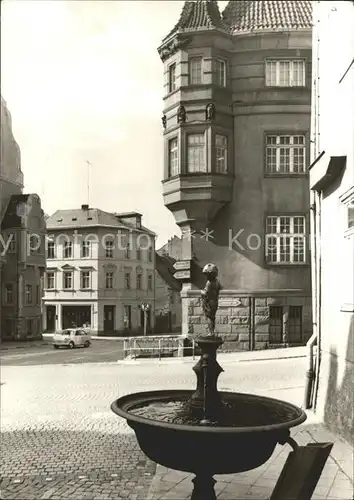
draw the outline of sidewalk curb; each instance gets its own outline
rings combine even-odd
[[[302,354],[304,355],[283,356],[277,357],[255,358],[245,359],[241,359],[237,360],[237,362],[256,361],[263,361],[278,360],[291,359],[302,358],[306,358],[306,354]]]
[[[199,359],[196,355],[195,359],[185,357],[181,358],[170,358],[162,360],[156,359],[140,359],[118,360],[117,364],[136,366],[136,365],[159,364],[165,364],[182,363],[180,364],[196,363]],[[306,354],[289,356],[273,357],[250,358],[242,359],[231,359],[232,353],[230,353],[230,357],[229,359],[222,357],[221,360],[219,355],[218,359],[222,364],[229,363],[239,363],[261,361],[273,361],[289,359],[293,359],[306,358]]]

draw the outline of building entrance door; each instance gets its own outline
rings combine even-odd
[[[49,332],[55,332],[56,309],[56,305],[49,305],[47,306],[46,307],[46,326],[47,324],[46,331]]]
[[[105,305],[104,308],[104,332],[113,332],[115,329],[115,324],[114,320],[115,316],[115,306],[113,305]]]

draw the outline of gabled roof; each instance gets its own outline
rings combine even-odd
[[[285,0],[281,1],[259,0],[238,0],[229,2],[223,13],[223,20],[230,28],[233,34],[258,30],[281,29],[303,29],[312,27],[312,4],[311,0]]]
[[[143,226],[139,229],[125,222],[123,223],[116,214],[111,213],[95,208],[81,209],[76,209],[58,210],[47,218],[47,230],[74,229],[96,227],[100,226],[110,228],[130,230],[149,234],[153,236],[157,236],[153,232]]]
[[[156,269],[159,274],[166,284],[170,286],[173,290],[180,291],[182,287],[181,282],[174,278],[175,269],[174,269],[173,265],[176,261],[172,258],[168,256],[162,256],[157,253],[156,252],[155,257]]]
[[[193,31],[209,29],[222,29],[228,31],[228,28],[225,24],[220,14],[217,1],[215,0],[199,0],[195,1],[185,1],[179,20],[172,30],[163,40],[163,42],[169,38],[174,34],[181,31]]]

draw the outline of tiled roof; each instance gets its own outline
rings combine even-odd
[[[228,28],[223,21],[219,10],[217,0],[199,0],[195,1],[186,1],[184,5],[178,22],[169,34],[163,39],[166,40],[176,32],[186,30],[190,31],[204,29],[211,29],[216,28],[228,30]]]
[[[235,0],[229,2],[223,13],[223,19],[230,27],[233,34],[258,30],[273,29],[292,29],[311,28],[312,24],[312,4],[311,0],[287,0],[281,1],[259,0]]]
[[[140,230],[139,230],[128,224],[120,221],[119,217],[114,214],[95,208],[81,209],[57,210],[55,213],[48,217],[47,222],[47,229],[51,230],[83,228],[96,227],[98,226],[121,229],[132,229],[139,232],[155,235],[152,231],[142,226]]]
[[[173,258],[166,256],[162,256],[157,253],[155,255],[156,269],[159,274],[168,286],[176,291],[180,291],[182,287],[181,282],[174,278],[175,269],[174,269],[173,265],[175,261]]]

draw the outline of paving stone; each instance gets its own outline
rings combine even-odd
[[[140,450],[133,434],[115,434],[105,435],[95,432],[50,431],[14,432],[3,432],[0,447],[1,499],[34,499],[53,500],[67,498],[71,500],[87,498],[91,499],[98,495],[100,499],[107,498],[130,498],[130,495],[138,495],[137,488],[142,488],[144,492],[148,491],[157,466],[144,456]],[[70,459],[74,450],[76,452],[75,460]],[[112,470],[115,475],[112,482]],[[30,468],[35,463],[36,469]]]

